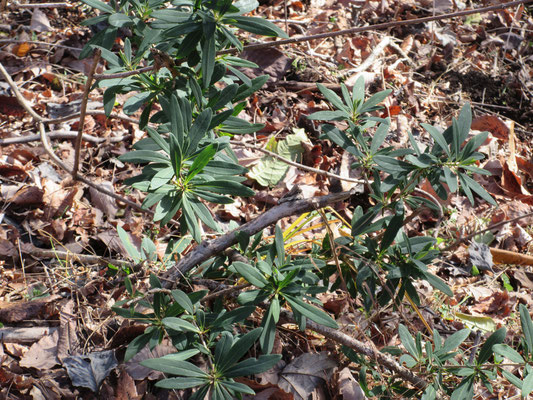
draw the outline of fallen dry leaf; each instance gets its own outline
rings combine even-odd
[[[29,350],[25,354],[20,361],[20,366],[27,368],[48,369],[52,368],[60,362],[57,356],[58,352],[58,346],[59,332],[55,331],[50,335],[45,336],[31,346]]]
[[[507,141],[509,138],[509,128],[499,117],[490,115],[485,115],[473,119],[471,127],[472,130],[486,131],[490,132],[493,136],[500,140]]]

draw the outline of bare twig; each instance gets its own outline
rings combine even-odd
[[[296,37],[273,42],[268,42],[255,44],[244,46],[243,50],[254,50],[271,47],[301,42],[347,35],[373,30],[380,30],[398,26],[403,26],[407,25],[420,24],[427,22],[452,18],[503,9],[517,5],[533,2],[533,0],[518,0],[516,1],[508,2],[486,7],[478,8],[434,16],[406,20],[394,21],[366,26],[308,36]],[[237,49],[233,48],[222,51],[216,54],[229,54],[238,53]]]
[[[71,8],[75,5],[64,2],[60,3],[61,2],[53,3],[40,3],[26,4],[22,4],[16,1],[14,1],[12,5],[11,4],[9,8]]]
[[[459,238],[449,245],[442,250],[442,252],[450,251],[458,246],[462,243],[471,239],[476,236],[491,230],[509,223],[515,222],[521,219],[533,216],[533,212],[530,212],[511,219],[502,221],[495,223],[484,229],[479,230],[472,233],[464,237]]]
[[[85,118],[86,114],[89,95],[91,88],[94,73],[99,62],[101,54],[101,52],[98,48],[95,52],[93,62],[88,74],[80,108],[80,117],[78,127],[78,134],[76,140],[75,147],[74,164],[72,172],[73,179],[78,179],[78,173],[79,167],[82,138],[83,133],[85,124]]]
[[[73,172],[72,168],[65,164],[53,151],[47,136],[44,124],[50,121],[45,119],[35,112],[21,94],[17,86],[11,78],[1,63],[0,64],[0,71],[12,89],[19,102],[38,123],[41,141],[46,152],[54,163],[71,175]],[[78,176],[78,180],[92,187],[98,191],[126,204],[142,212],[153,215],[153,211],[144,209],[140,205],[114,193],[91,181],[81,176]]]
[[[306,324],[307,328],[321,334],[327,338],[332,340],[336,343],[344,345],[354,350],[358,353],[362,354],[376,361],[381,365],[396,373],[403,379],[414,385],[417,389],[422,390],[426,388],[428,384],[425,380],[417,376],[410,371],[399,364],[391,357],[374,349],[355,339],[337,330],[323,326],[307,319]],[[288,311],[282,310],[280,316],[295,323],[295,319],[292,313]]]
[[[91,143],[95,143],[97,144],[106,142],[113,143],[119,143],[131,138],[131,135],[127,135],[107,138],[103,137],[98,137],[86,134],[82,134],[82,140]],[[17,137],[13,137],[2,139],[0,139],[0,146],[5,146],[15,144],[28,143],[41,140],[40,134],[36,134],[34,135],[30,135]],[[48,139],[76,139],[78,135],[76,132],[66,131],[52,131],[47,133]]]
[[[309,91],[318,91],[317,82],[306,82],[290,80],[291,81],[277,81],[275,82],[271,81],[267,81],[266,85],[270,88],[276,89],[282,87],[297,92],[306,90]],[[340,84],[326,83],[320,83],[324,86],[329,89],[339,92],[342,90]]]
[[[31,41],[16,39],[0,39],[0,44],[19,43],[25,43],[30,44],[43,45],[52,47],[63,48],[70,50],[76,51],[80,51],[83,49],[59,44],[55,43],[51,43],[40,41]]]
[[[103,257],[95,255],[81,254],[66,251],[43,249],[33,246],[21,246],[21,253],[25,255],[42,258],[68,260],[74,260],[82,263],[99,264],[107,265],[109,263],[124,265],[123,264],[133,265],[130,262],[122,260]]]
[[[298,163],[286,158],[281,156],[274,152],[243,142],[234,140],[230,140],[230,144],[237,146],[243,147],[262,152],[287,164],[293,166],[297,168],[336,179],[342,180],[353,183],[364,184],[365,182],[364,180],[344,177],[331,173],[327,171],[311,167]]]
[[[97,80],[110,79],[123,78],[148,72],[152,71],[155,67],[155,65],[151,65],[153,66],[149,66],[141,68],[135,70],[112,74],[98,74],[94,75],[94,79]]]
[[[362,184],[366,183],[364,180],[340,176],[327,171],[307,166],[293,161],[277,154],[277,153],[243,142],[234,140],[230,140],[230,144],[251,149],[262,152],[285,163],[294,167],[331,178],[353,183]],[[428,197],[437,207],[439,215],[439,224],[444,215],[444,212],[440,203],[433,195],[419,188],[415,188],[413,191]],[[372,181],[368,182],[372,184]]]
[[[233,286],[226,288],[208,295],[203,298],[202,301],[203,302],[209,301],[216,298],[225,296],[249,287],[252,285],[250,284],[240,284],[242,285]]]
[[[80,112],[72,114],[65,116],[52,119],[44,119],[43,122],[49,124],[57,124],[71,120],[76,119],[80,117]],[[135,124],[139,125],[139,120],[129,117],[123,114],[111,113],[107,118],[114,118],[126,121]],[[106,116],[105,111],[101,110],[87,110],[85,115],[101,115]]]
[[[211,241],[204,241],[191,252],[163,274],[163,286],[169,288],[182,276],[200,263],[220,253],[234,244],[238,243],[237,233],[242,232],[247,235],[252,236],[266,227],[276,223],[282,218],[293,215],[298,215],[302,213],[325,207],[330,204],[348,199],[353,193],[353,191],[338,193],[291,202],[287,202],[276,206],[236,229],[218,238]]]

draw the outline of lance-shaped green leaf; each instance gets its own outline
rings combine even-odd
[[[337,323],[325,312],[303,301],[302,299],[284,294],[284,297],[293,309],[299,313],[315,322],[331,328],[338,328]]]
[[[224,376],[228,378],[233,378],[241,376],[245,376],[257,374],[268,370],[274,367],[278,362],[281,358],[281,354],[273,354],[269,355],[262,355],[257,359],[253,358],[249,358],[240,362],[232,367],[228,369],[224,372]]]
[[[146,367],[169,374],[182,376],[186,377],[197,378],[209,378],[209,375],[204,371],[199,368],[195,365],[189,362],[185,361],[164,359],[165,358],[158,358],[154,359],[148,359],[141,362],[140,364]]]
[[[169,378],[163,379],[157,382],[156,386],[160,388],[172,390],[173,389],[186,389],[193,388],[198,386],[205,385],[209,383],[209,379],[205,377],[201,378],[189,377],[175,377],[173,378]]]
[[[388,248],[393,242],[396,236],[402,227],[404,219],[404,206],[402,201],[399,201],[395,208],[396,212],[394,216],[390,220],[384,233],[382,241],[381,240],[380,248],[382,251]]]
[[[371,154],[375,154],[387,136],[390,125],[390,122],[387,118],[386,122],[381,123],[376,131],[373,136],[372,139],[370,150]]]
[[[221,355],[219,365],[218,363],[217,368],[222,374],[224,370],[233,365],[242,357],[247,353],[250,348],[257,340],[262,332],[262,328],[257,328],[247,333],[233,343],[233,345],[227,350],[225,354]]]
[[[88,5],[93,8],[95,8],[106,13],[110,13],[111,14],[115,12],[115,10],[109,5],[108,4],[98,0],[82,0],[82,2]]]
[[[479,355],[476,361],[478,365],[482,365],[494,354],[493,347],[494,345],[502,343],[505,339],[506,333],[506,329],[507,328],[503,327],[494,332],[486,341],[481,348]]]
[[[497,344],[493,346],[493,351],[498,354],[502,356],[515,363],[522,364],[526,363],[525,362],[524,358],[515,350],[511,347],[505,344]]]
[[[180,332],[186,331],[198,333],[200,332],[199,328],[189,322],[184,320],[180,318],[172,317],[162,318],[162,323],[166,328],[174,330]]]
[[[160,153],[154,151],[148,150],[138,150],[123,154],[123,155],[119,156],[120,161],[136,163],[140,163],[140,164],[152,162],[170,164],[170,159],[166,156]]]
[[[460,174],[460,178],[463,182],[463,186],[467,186],[472,190],[475,192],[482,198],[490,204],[496,206],[498,206],[496,202],[484,188],[478,183],[467,175],[465,174]]]
[[[357,114],[359,115],[379,109],[381,107],[375,107],[380,103],[393,91],[390,89],[388,89],[377,93],[372,96],[365,102],[357,108]]]
[[[257,269],[250,265],[242,262],[237,261],[232,263],[232,265],[239,274],[243,277],[250,283],[258,288],[262,288],[269,284],[265,278]]]
[[[261,325],[263,329],[259,341],[261,348],[263,352],[268,354],[272,351],[275,339],[276,327],[276,323],[274,320],[273,309],[271,305],[263,317]]]
[[[194,308],[193,304],[190,299],[189,296],[182,291],[178,289],[174,289],[176,290],[172,290],[171,294],[175,301],[186,311],[190,314],[192,315],[194,312]]]
[[[196,118],[194,123],[191,127],[188,134],[189,144],[187,150],[187,155],[191,155],[193,153],[197,150],[198,145],[203,137],[207,134],[211,122],[212,116],[212,110],[209,108],[202,111]]]
[[[524,336],[524,339],[527,346],[529,352],[532,353],[533,351],[533,323],[527,307],[520,303],[519,309],[521,325]]]
[[[159,147],[162,150],[166,152],[164,153],[170,154],[170,147],[168,141],[159,134],[155,129],[151,127],[147,127],[146,130],[148,134],[154,141]]]
[[[188,197],[189,203],[192,208],[193,212],[200,218],[202,222],[215,231],[220,231],[220,228],[213,218],[211,213],[206,206],[193,196],[193,192],[189,192],[185,195]]]
[[[207,164],[211,161],[218,150],[218,143],[212,143],[204,148],[195,158],[189,170],[186,178],[186,182],[188,182],[195,176],[202,171]]]
[[[259,35],[279,37],[284,38],[288,38],[287,34],[270,21],[260,18],[253,17],[239,16],[233,16],[225,18],[221,21],[226,24],[230,24],[249,32],[254,33]]]
[[[189,231],[196,242],[200,244],[202,231],[197,219],[195,218],[195,214],[191,206],[190,201],[187,196],[183,196],[182,201],[182,218],[184,221],[188,231]]]
[[[209,87],[213,74],[215,63],[216,52],[215,43],[215,37],[211,36],[206,39],[202,48],[202,80],[204,88]]]
[[[119,28],[121,28],[134,25],[134,20],[130,17],[124,14],[120,13],[115,13],[109,17],[108,21],[110,25]]]
[[[322,130],[327,138],[331,140],[336,144],[344,149],[344,150],[357,157],[361,157],[362,154],[357,147],[353,141],[347,136],[345,132],[339,129],[332,125],[323,125]]]
[[[424,275],[426,279],[435,289],[439,290],[448,296],[452,297],[453,296],[453,292],[449,286],[440,278],[439,277],[428,272],[424,272]]]
[[[194,182],[197,188],[221,194],[225,194],[239,196],[252,196],[256,193],[253,190],[237,182],[232,181],[228,180],[212,180],[214,181],[202,182]]]
[[[280,228],[279,225],[276,225],[275,230],[275,240],[274,240],[276,251],[277,258],[280,266],[284,264],[285,258],[285,253],[284,240],[283,233]]]
[[[421,125],[432,137],[437,145],[449,156],[451,155],[450,150],[446,141],[443,135],[437,128],[433,126],[428,124],[422,123]]]
[[[183,118],[177,96],[174,93],[171,97],[170,105],[166,107],[162,100],[163,110],[169,118],[171,122],[171,136],[175,137],[176,141],[180,147],[183,147],[184,141],[184,123]]]

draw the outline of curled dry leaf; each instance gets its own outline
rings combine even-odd
[[[363,400],[367,399],[364,393],[356,379],[353,376],[351,372],[348,368],[344,368],[344,369],[340,371],[339,376],[338,385],[339,383],[339,393],[342,397],[343,400]]]

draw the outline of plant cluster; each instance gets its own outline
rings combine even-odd
[[[411,148],[397,149],[383,146],[391,121],[373,116],[391,90],[382,91],[365,100],[364,80],[359,78],[351,92],[342,84],[341,96],[319,84],[320,91],[333,110],[310,114],[309,119],[332,122],[321,125],[322,136],[353,156],[352,168],[362,171],[371,205],[366,209],[358,207],[354,210],[350,235],[333,239],[327,235],[321,246],[315,246],[304,256],[287,255],[286,236],[277,225],[273,241],[264,240],[261,233],[251,237],[237,230],[238,250],[247,261],[232,261],[222,255],[206,263],[197,275],[233,283],[243,279],[252,286],[233,301],[204,301],[207,291],[186,293],[179,289],[165,291],[155,273],[150,276],[150,293],[140,293],[126,276],[125,282],[129,297],[114,304],[116,314],[148,324],[145,331],[128,345],[126,361],[147,345],[152,349],[168,336],[177,352],[158,359],[145,360],[141,364],[173,376],[156,383],[164,389],[195,389],[192,398],[230,399],[253,390],[234,379],[270,370],[282,356],[271,354],[282,309],[290,307],[301,330],[305,329],[307,319],[334,329],[338,324],[322,309],[316,294],[341,288],[347,290],[351,297],[360,299],[366,311],[391,303],[396,306],[407,296],[417,305],[420,299],[413,283],[421,278],[451,297],[451,289],[438,277],[428,271],[428,266],[439,254],[434,237],[408,237],[403,228],[408,210],[423,206],[439,210],[439,205],[417,194],[416,187],[426,178],[441,198],[461,189],[473,203],[476,195],[494,205],[494,201],[471,175],[487,173],[476,165],[484,156],[476,151],[488,135],[484,133],[470,138],[471,110],[467,104],[444,132],[430,125],[423,125],[434,141],[424,149],[410,133]],[[232,196],[250,196],[255,193],[244,184],[246,169],[240,166],[228,142],[231,136],[259,131],[263,127],[238,118],[249,96],[266,83],[268,76],[250,79],[238,69],[257,65],[238,57],[218,54],[222,49],[243,49],[237,30],[268,36],[286,36],[277,26],[263,19],[245,16],[259,5],[255,0],[175,0],[169,4],[162,0],[111,0],[108,4],[97,0],[82,0],[100,13],[85,24],[106,26],[93,37],[82,54],[87,57],[96,48],[107,62],[109,74],[114,75],[152,65],[150,72],[99,80],[97,86],[104,89],[105,112],[110,113],[115,105],[117,94],[134,93],[122,106],[127,114],[142,109],[140,125],[149,136],[135,144],[133,150],[120,157],[122,161],[143,165],[142,172],[124,183],[147,193],[142,207],[154,207],[154,221],[180,227],[179,241],[169,243],[162,268],[169,267],[191,241],[201,242],[205,227],[219,233],[220,229],[207,204],[233,202]],[[473,383],[479,380],[490,389],[490,380],[498,366],[486,367],[487,362],[502,356],[526,365],[525,358],[503,342],[505,330],[498,330],[484,343],[474,363],[465,360],[457,349],[470,333],[463,329],[443,341],[436,331],[432,342],[423,343],[420,333],[414,339],[405,327],[400,325],[400,337],[408,353],[400,361],[430,378],[424,399],[433,399],[440,390],[452,394],[452,398],[473,398]],[[361,366],[360,383],[368,396],[395,392],[417,396],[405,383],[389,382],[387,387],[368,387],[365,372],[379,373],[374,366],[348,348],[344,355]],[[120,236],[134,261],[157,260],[154,243],[145,238],[140,252],[130,243],[125,232],[119,229]],[[520,309],[525,336],[522,347],[529,363],[533,328],[524,307]],[[528,363],[523,381],[504,370],[504,375],[527,394],[533,377]],[[128,28],[131,34],[118,51],[113,47],[120,29]],[[464,378],[455,391],[447,378],[450,374]],[[244,358],[258,341],[263,355]],[[261,325],[255,328],[251,316],[260,309]],[[201,361],[206,368],[196,367]],[[335,265],[327,261],[337,259]]]

